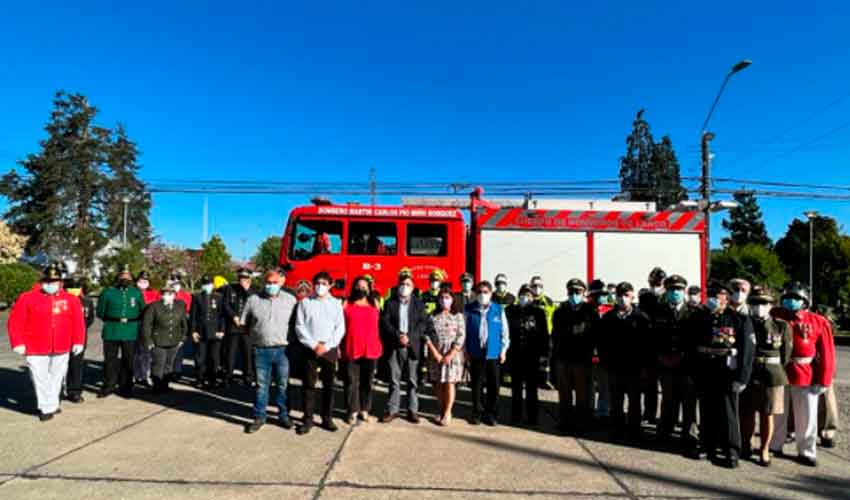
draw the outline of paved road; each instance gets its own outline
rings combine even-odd
[[[83,405],[64,405],[64,413],[49,423],[39,423],[32,413],[34,402],[22,360],[9,350],[4,330],[0,329],[0,472],[0,498],[19,499],[220,498],[225,499],[269,497],[286,498],[512,499],[527,498],[677,498],[686,499],[742,497],[783,498],[850,498],[850,455],[821,451],[818,470],[804,469],[789,460],[779,460],[768,470],[746,462],[740,470],[731,472],[706,463],[687,460],[665,449],[640,449],[610,443],[604,431],[581,439],[559,436],[554,432],[552,393],[544,394],[544,424],[538,429],[504,426],[496,428],[474,427],[459,419],[447,430],[426,422],[417,426],[401,421],[341,428],[336,434],[318,430],[304,438],[270,425],[251,437],[241,432],[250,415],[250,391],[241,387],[206,394],[183,386],[166,398],[142,393],[134,400],[89,398]],[[91,340],[89,379],[96,382],[100,374],[99,342]],[[469,414],[469,394],[464,390],[456,412],[462,417]],[[437,406],[427,390],[421,407],[426,414],[433,414]],[[504,393],[500,403],[504,411],[509,400]],[[848,350],[840,350],[844,368]],[[378,404],[387,399],[382,388]]]

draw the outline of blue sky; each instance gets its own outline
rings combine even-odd
[[[378,181],[570,180],[615,178],[635,111],[644,107],[655,136],[671,135],[685,175],[698,175],[699,128],[728,67],[745,57],[755,64],[733,78],[708,128],[716,132],[714,174],[719,176],[850,185],[850,127],[811,145],[790,151],[845,123],[850,115],[850,97],[808,120],[812,113],[850,93],[850,2],[831,1],[802,9],[790,2],[600,2],[593,6],[556,2],[309,2],[285,4],[281,2],[142,2],[138,6],[89,1],[80,3],[20,2],[4,4],[0,25],[0,172],[37,147],[55,89],[83,92],[101,109],[100,122],[108,127],[121,120],[142,150],[143,179],[249,179],[281,184],[291,181],[367,181],[369,165],[376,166]],[[221,233],[235,258],[242,255],[240,239],[245,237],[249,255],[264,236],[281,233],[288,210],[307,196],[210,196],[210,232]],[[169,242],[195,247],[201,242],[202,195],[159,194],[151,215],[156,233]],[[846,222],[850,203],[764,199],[762,203],[771,236],[780,237],[791,218],[812,207]],[[715,216],[714,244],[723,236]]]

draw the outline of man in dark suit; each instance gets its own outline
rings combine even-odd
[[[385,304],[381,319],[381,335],[390,370],[390,394],[387,411],[381,422],[388,423],[398,416],[401,399],[401,379],[407,384],[408,394],[408,421],[419,424],[418,409],[417,378],[418,361],[422,343],[430,323],[425,311],[424,302],[413,294],[414,287],[412,277],[409,273],[400,273],[397,289],[398,293],[393,295]]]

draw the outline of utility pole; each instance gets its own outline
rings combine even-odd
[[[244,265],[247,261],[246,252],[246,243],[247,239],[243,237],[243,238],[240,239],[241,243],[242,255],[242,261]]]
[[[809,226],[809,284],[810,304],[810,308],[814,309],[814,295],[813,272],[813,225],[814,221],[819,215],[817,211],[809,210],[803,214],[808,218]]]
[[[376,177],[376,173],[374,165],[370,166],[369,175],[370,180],[369,183],[371,205],[374,206],[376,205],[377,188]]]
[[[710,199],[711,193],[711,176],[710,172],[711,162],[710,142],[715,136],[712,132],[703,132],[702,136],[701,145],[702,173],[702,183],[701,190],[705,227],[706,263],[706,280],[710,280],[711,262],[710,216],[711,210],[711,203]]]

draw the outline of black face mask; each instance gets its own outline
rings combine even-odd
[[[120,278],[118,281],[118,285],[122,288],[127,288],[130,286],[131,280],[124,278]]]
[[[353,301],[357,301],[367,297],[368,293],[367,292],[359,288],[352,291],[350,298]]]

